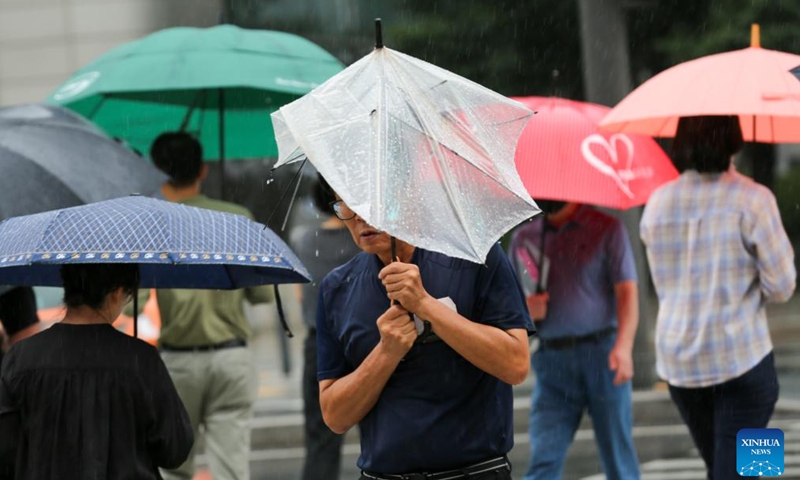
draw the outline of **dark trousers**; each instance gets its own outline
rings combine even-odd
[[[324,423],[319,402],[319,385],[317,379],[317,364],[316,333],[314,329],[309,329],[304,345],[304,365],[302,387],[303,393],[305,424],[305,441],[306,453],[301,480],[336,480],[340,477],[341,452],[344,436],[332,432]]]
[[[707,467],[707,479],[712,480],[740,479],[736,469],[736,438],[739,430],[745,428],[765,428],[774,410],[779,390],[774,361],[774,356],[771,352],[756,366],[741,376],[718,385],[699,388],[683,388],[669,385],[670,394],[690,432],[694,442]]]

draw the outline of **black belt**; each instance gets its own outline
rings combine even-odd
[[[239,339],[238,338],[219,343],[194,346],[172,346],[165,344],[160,344],[160,349],[164,351],[185,352],[201,352],[214,351],[224,349],[240,347],[245,347],[247,344],[245,340]]]
[[[587,335],[579,336],[563,337],[552,339],[540,339],[539,342],[540,347],[548,349],[561,349],[572,348],[580,344],[599,341],[615,333],[617,329],[614,327],[609,327]]]
[[[433,473],[386,474],[374,473],[362,471],[362,475],[368,479],[381,480],[453,480],[469,478],[471,476],[503,469],[511,470],[511,465],[506,456],[502,456],[462,468]]]

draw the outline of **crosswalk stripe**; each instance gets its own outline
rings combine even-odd
[[[701,458],[675,458],[671,459],[660,459],[651,461],[644,464],[640,467],[643,471],[654,470],[666,470],[680,468],[705,468],[705,464]]]
[[[657,459],[641,464],[641,480],[706,480],[705,464],[698,454],[696,448],[688,448],[686,457]],[[786,479],[800,479],[800,419],[785,419],[771,422],[769,428],[784,428],[784,465],[786,470],[780,477]],[[605,474],[600,473],[584,477],[580,480],[605,480]],[[646,432],[640,431],[638,436],[647,436]]]

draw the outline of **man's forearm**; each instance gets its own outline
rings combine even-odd
[[[618,327],[617,340],[617,344],[629,350],[632,350],[639,319],[638,294],[638,287],[634,281],[626,281],[615,285],[615,291],[617,307]]]
[[[355,371],[343,377],[333,380],[324,380],[320,382],[320,402],[324,420],[330,429],[337,433],[344,433],[363,419],[375,405],[386,384],[398,365],[401,359],[395,358],[384,351],[380,342]]]
[[[522,383],[528,375],[530,360],[527,332],[523,329],[505,331],[495,327],[470,321],[436,299],[429,299],[417,315],[430,321],[435,334],[463,357],[478,368],[511,385]]]

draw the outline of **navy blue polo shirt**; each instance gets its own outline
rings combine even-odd
[[[473,366],[445,343],[441,342],[415,344],[390,378],[376,404],[360,423],[361,451],[358,466],[363,470],[382,473],[399,473],[447,470],[506,454],[513,446],[511,386]],[[386,291],[377,276],[383,265],[377,256],[362,252],[324,278],[321,284],[317,315],[318,380],[341,378],[354,371],[377,345],[381,338],[375,322],[390,306]],[[521,290],[507,258],[497,243],[492,248],[484,265],[416,248],[410,262],[419,265],[423,286],[436,299],[448,297],[455,303],[458,313],[470,320],[505,330],[520,328],[534,332]]]

